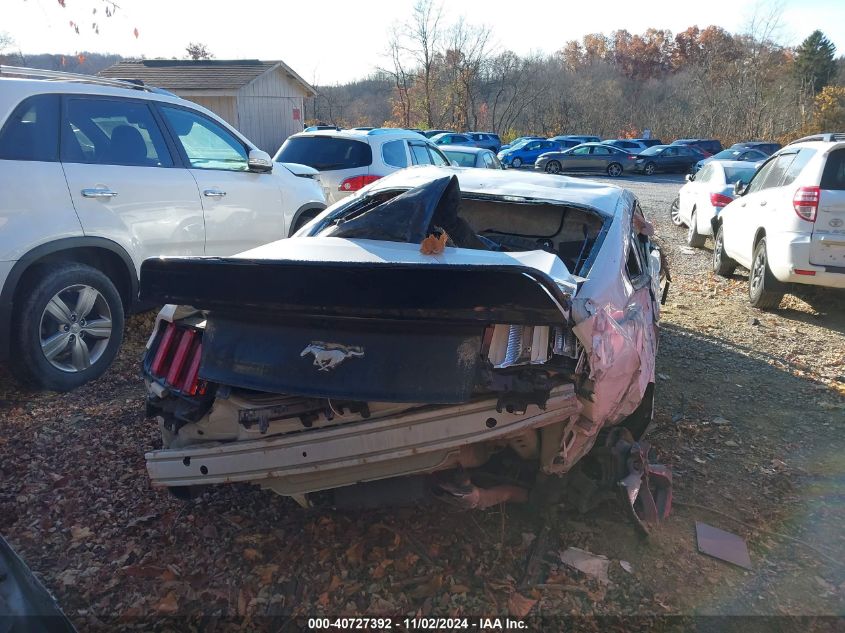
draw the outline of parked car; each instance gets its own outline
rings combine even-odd
[[[666,172],[688,172],[694,164],[703,158],[702,154],[692,147],[680,145],[655,145],[638,154],[635,163],[635,170],[650,175],[659,171]]]
[[[327,206],[314,171],[303,165],[273,164],[268,155],[213,113],[187,100],[128,82],[3,66],[0,83],[0,249],[0,356],[24,382],[58,391],[68,391],[102,374],[113,361],[123,338],[124,313],[137,308],[138,274],[141,262],[148,257],[179,255],[230,255],[261,244],[287,237],[301,215],[319,212]]]
[[[503,151],[523,142],[529,140],[544,140],[546,137],[536,136],[522,136],[516,138],[509,143],[501,145],[500,150],[498,151]]]
[[[671,208],[671,220],[677,226],[685,225],[688,227],[687,242],[689,246],[700,248],[704,246],[707,236],[712,236],[712,221],[725,206],[732,202],[734,194],[734,187],[738,182],[745,186],[749,183],[757,168],[757,164],[741,161],[716,160],[709,163],[695,175],[687,175],[687,182],[681,189]]]
[[[761,141],[747,141],[733,144],[729,149],[754,149],[764,153],[768,156],[772,154],[776,151],[782,148],[782,145],[778,143]]]
[[[555,142],[572,141],[577,141],[578,144],[590,142],[601,142],[601,138],[597,136],[587,135],[559,135],[547,139]]]
[[[146,261],[142,275],[142,298],[170,304],[159,313],[143,362],[149,413],[157,417],[164,444],[145,456],[152,484],[181,490],[198,485],[251,482],[308,505],[360,506],[370,500],[408,502],[437,497],[468,509],[527,499],[529,490],[545,476],[576,472],[598,492],[619,498],[636,523],[668,513],[671,479],[667,469],[648,464],[649,445],[637,443],[652,420],[658,326],[660,256],[646,234],[653,232],[629,191],[592,182],[555,180],[541,174],[429,167],[396,172],[328,209],[293,238],[228,258],[166,258]],[[595,444],[587,469],[579,466]],[[505,485],[495,475],[507,472]]]
[[[640,141],[631,139],[613,139],[609,140],[603,141],[604,144],[614,146],[630,153],[639,153],[650,146]]]
[[[636,141],[637,141],[643,144],[647,147],[651,147],[655,145],[659,145],[664,144],[662,140],[654,138],[639,138],[635,139],[630,139]]]
[[[443,147],[443,152],[450,161],[460,167],[470,167],[494,169],[504,169],[502,164],[494,153],[488,149],[470,147],[452,146]]]
[[[335,125],[324,125],[315,125],[304,128],[303,132],[310,132],[322,130],[330,130],[339,131],[342,129]]]
[[[487,132],[466,132],[465,135],[469,137],[474,143],[476,147],[478,147],[490,150],[495,153],[500,151],[502,144],[498,134]]]
[[[436,129],[432,130],[426,130],[421,133],[428,138],[431,138],[440,134],[449,133],[456,133],[450,130],[445,130]]]
[[[845,288],[845,134],[825,134],[805,137],[788,145],[769,158],[746,187],[737,186],[735,200],[724,208],[713,223],[715,238],[713,268],[718,275],[729,276],[739,264],[750,270],[749,299],[752,306],[764,309],[776,308],[786,290],[787,282],[839,288]]]
[[[448,165],[449,161],[433,143],[421,135],[407,130],[392,128],[378,128],[365,131],[320,131],[293,135],[284,142],[273,159],[278,162],[294,162],[306,164],[319,172],[319,180],[326,198],[331,204],[357,191],[374,181],[393,172],[411,165],[424,164]],[[298,222],[297,229],[313,217],[314,213],[303,216]]]
[[[711,156],[723,150],[721,142],[715,139],[677,139],[670,144],[673,145],[680,145],[695,148],[706,157]]]
[[[707,158],[698,161],[692,168],[692,173],[696,173],[704,166],[713,161],[743,161],[757,163],[764,160],[769,156],[765,153],[754,149],[732,147]]]
[[[568,171],[594,171],[603,172],[612,177],[620,176],[626,171],[633,171],[637,156],[614,146],[597,143],[585,143],[572,148],[561,151],[548,152],[539,156],[535,164],[535,169],[552,174],[556,174]]]
[[[453,133],[444,133],[433,136],[430,140],[436,145],[441,146],[456,145],[474,147],[478,146],[468,135]]]
[[[519,143],[499,152],[497,156],[505,167],[511,167],[518,169],[525,165],[531,166],[541,154],[551,151],[560,149],[560,145],[554,141],[544,140],[527,140]]]

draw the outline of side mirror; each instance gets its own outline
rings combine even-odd
[[[451,166],[456,167],[460,167],[460,164],[455,160],[451,160],[450,163]]]
[[[693,174],[687,174],[685,175],[685,179],[687,182],[691,182],[694,181],[695,177],[695,175]]]
[[[257,173],[267,173],[272,172],[273,164],[271,157],[266,152],[255,149],[249,151],[248,160],[248,167],[249,171]]]
[[[741,197],[745,192],[747,185],[741,181],[737,180],[734,184],[733,190],[734,198]]]

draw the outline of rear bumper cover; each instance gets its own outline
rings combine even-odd
[[[817,265],[810,263],[811,249],[811,236],[807,233],[773,233],[766,236],[769,266],[774,276],[780,281],[786,283],[796,283],[837,288],[845,288],[845,269],[828,266]],[[815,275],[801,274],[796,274],[796,269],[804,271],[813,271]]]
[[[527,430],[567,421],[582,410],[572,385],[562,385],[554,390],[544,411],[533,405],[524,413],[497,412],[495,398],[450,407],[428,407],[383,419],[369,420],[262,440],[236,442],[183,449],[158,450],[146,454],[148,472],[155,486],[185,486],[240,482],[260,483],[282,494],[294,495],[393,476],[435,471],[460,465],[462,449],[471,445],[505,439]]]

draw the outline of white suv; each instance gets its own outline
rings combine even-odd
[[[845,134],[823,134],[800,139],[780,150],[765,162],[746,187],[736,186],[738,198],[726,206],[713,222],[715,238],[714,255],[714,272],[724,276],[731,274],[738,264],[750,269],[749,296],[752,305],[761,308],[776,308],[785,291],[784,283],[801,283],[845,289]]]
[[[300,215],[321,211],[327,205],[313,171],[303,166],[291,166],[301,177],[282,165],[274,166],[269,156],[210,111],[168,93],[122,81],[0,66],[0,89],[0,301],[0,360],[11,361],[10,368],[26,382],[55,390],[68,390],[102,374],[112,361],[123,337],[124,312],[136,307],[140,263],[147,258],[172,255],[230,255],[288,236]]]
[[[371,183],[400,169],[414,165],[450,165],[450,161],[431,141],[421,134],[404,129],[390,128],[377,128],[369,130],[319,130],[300,133],[287,138],[276,154],[274,161],[304,164],[317,170],[327,200],[332,204]]]

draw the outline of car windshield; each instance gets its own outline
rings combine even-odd
[[[717,159],[734,159],[743,153],[744,149],[727,149],[714,155],[712,158]]]
[[[370,147],[366,142],[336,137],[315,135],[288,138],[278,151],[274,160],[278,162],[286,162],[304,164],[320,171],[325,171],[363,167],[372,163],[372,152]]]
[[[459,152],[446,150],[444,152],[449,159],[455,162],[462,167],[471,167],[475,166],[475,154],[468,152]]]
[[[519,149],[526,145],[529,141],[531,139],[525,139],[517,141],[510,146],[510,149]]]
[[[729,167],[725,169],[725,179],[727,184],[733,184],[738,181],[745,183],[751,182],[750,181],[756,171],[756,168],[752,167]]]
[[[662,152],[667,146],[665,145],[655,145],[646,149],[639,154],[641,156],[651,156],[656,155]]]

